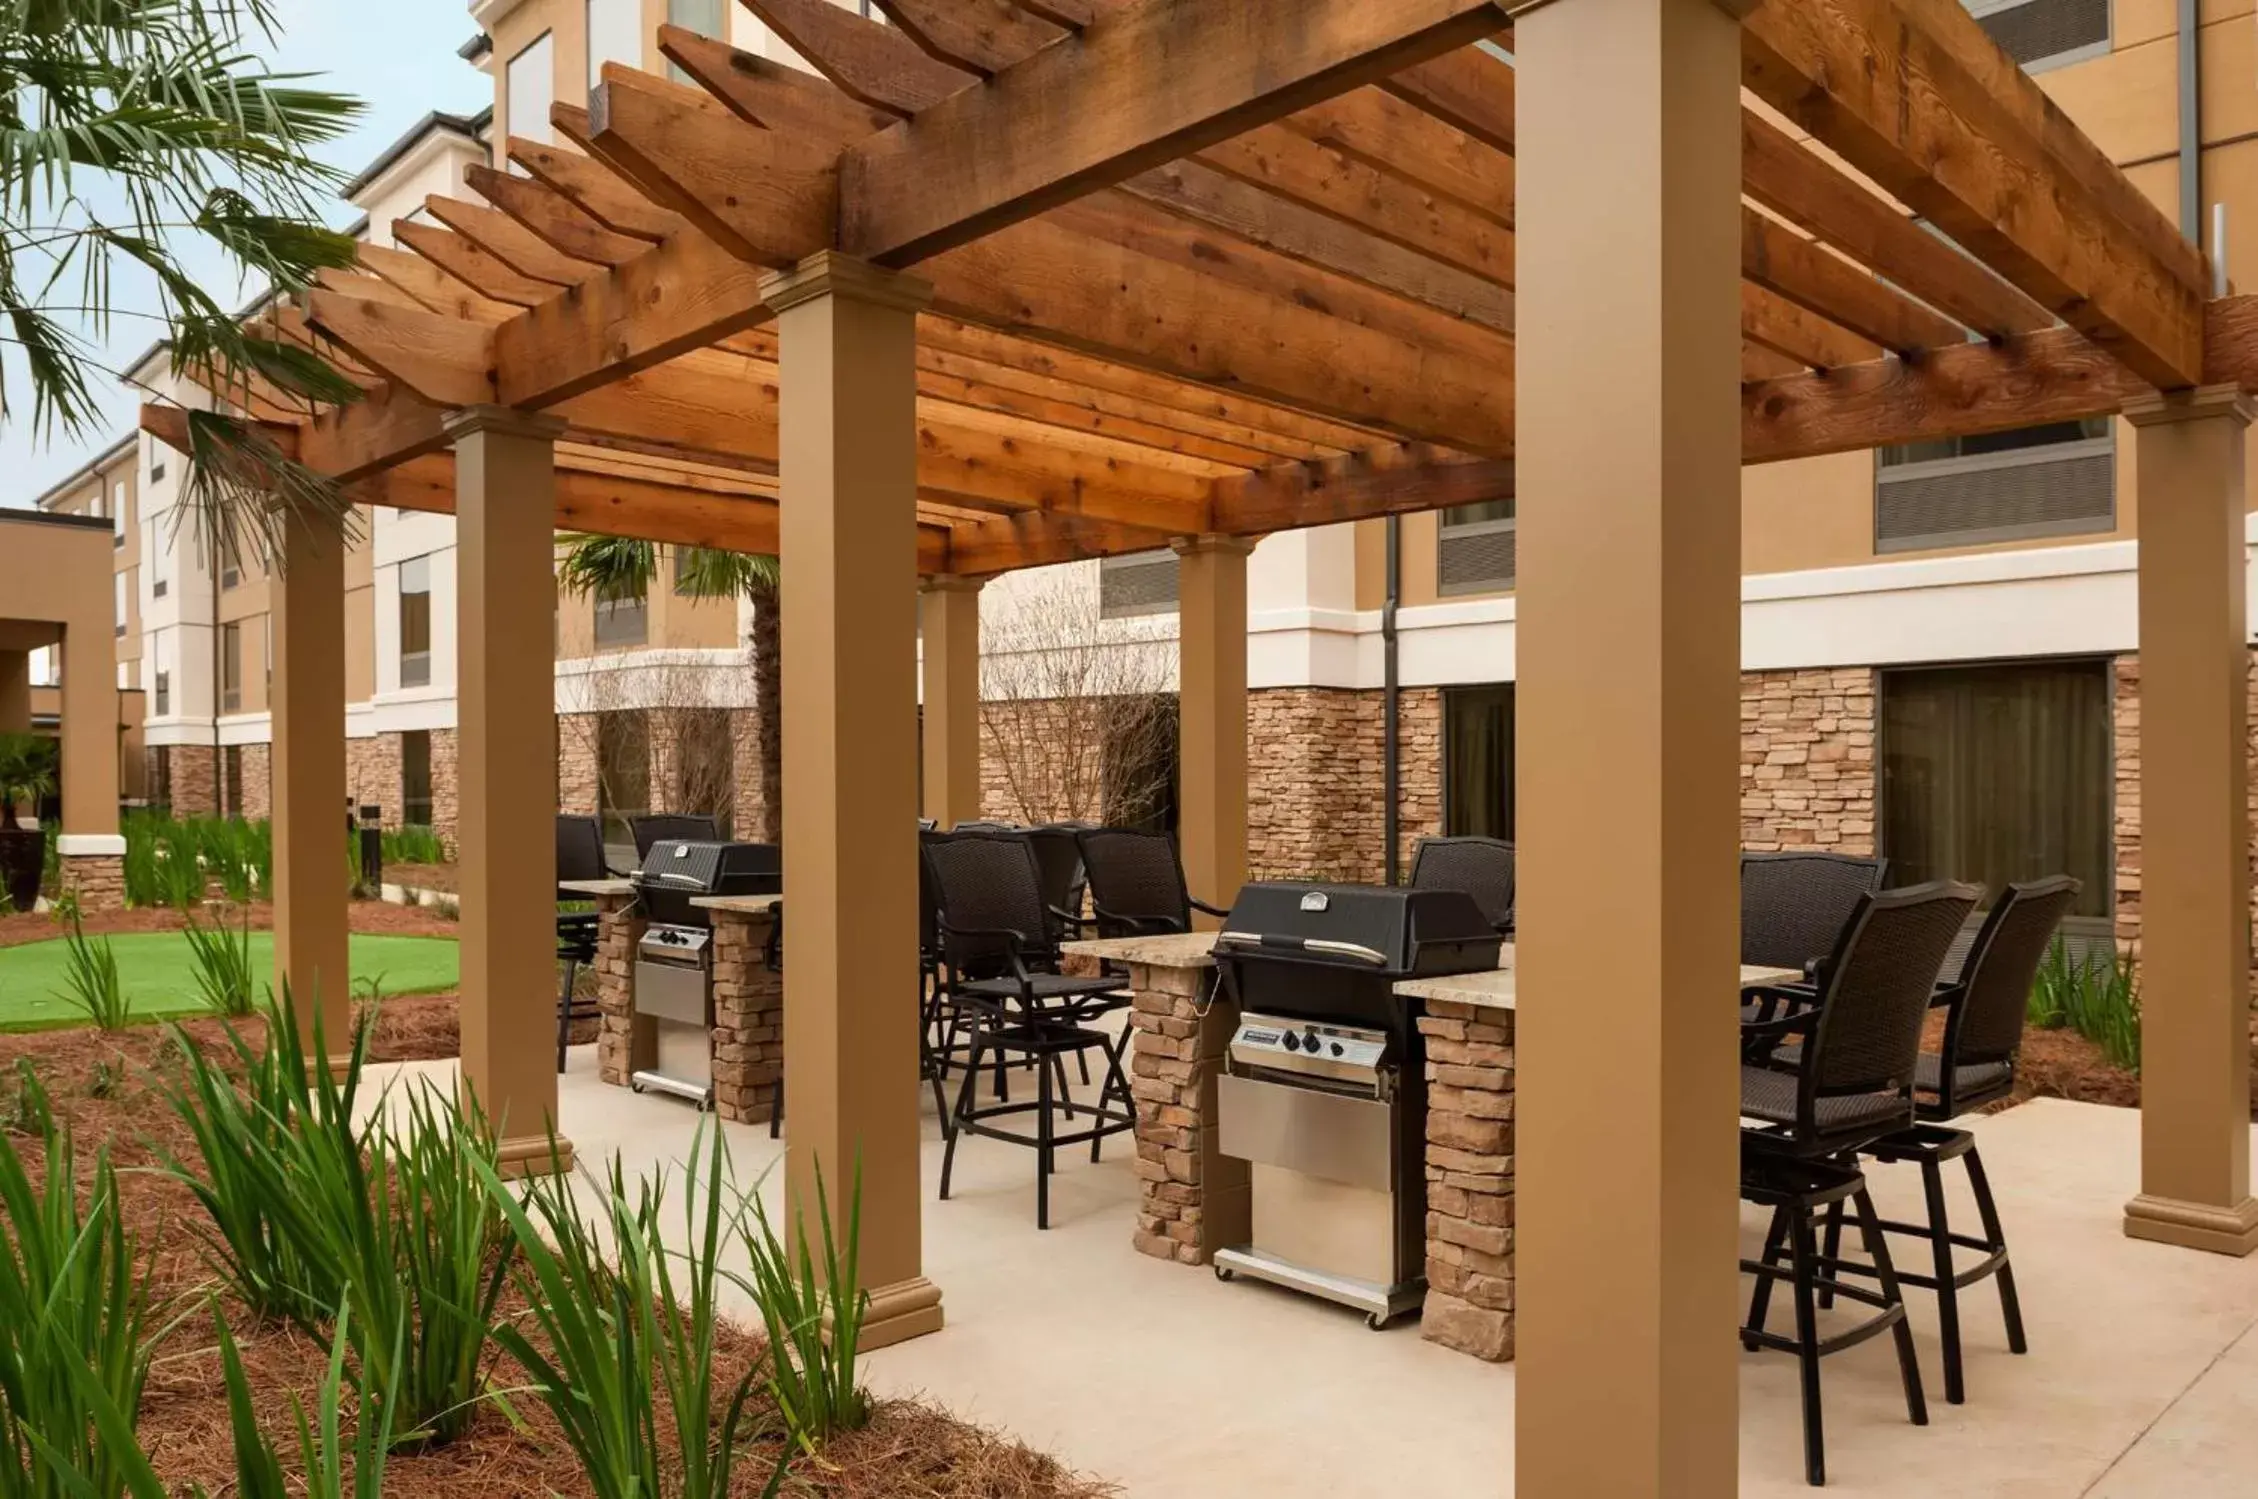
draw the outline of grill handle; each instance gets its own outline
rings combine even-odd
[[[1262,934],[1226,930],[1218,934],[1219,942],[1242,947],[1254,946],[1349,958],[1373,967],[1385,967],[1389,961],[1387,955],[1368,946],[1339,940],[1278,934]]]

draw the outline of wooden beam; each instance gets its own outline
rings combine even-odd
[[[1510,498],[1515,495],[1513,458],[1472,459],[1421,444],[1390,444],[1370,451],[1319,462],[1282,465],[1251,474],[1216,481],[1211,497],[1213,531],[1246,535]]]
[[[975,82],[972,76],[935,59],[887,28],[876,26],[830,0],[742,0],[745,5],[822,75],[852,99],[898,116],[927,107]]]
[[[1377,86],[1499,152],[1513,153],[1515,140],[1515,68],[1476,46],[1469,46],[1399,72],[1379,82]],[[1509,46],[1510,38],[1502,31],[1492,41]]]
[[[1081,434],[1114,438],[1126,443],[1245,468],[1261,467],[1275,461],[1278,455],[1269,448],[1225,441],[1175,428],[1141,414],[1117,413],[1099,408],[1085,393],[1049,394],[1040,387],[1062,383],[1012,379],[1014,372],[994,369],[920,347],[918,359],[920,393],[979,411],[1003,414]]]
[[[555,296],[560,287],[521,274],[480,246],[448,230],[406,219],[395,219],[393,226],[394,238],[483,298],[522,307],[538,306]]]
[[[1508,230],[1514,225],[1516,169],[1513,157],[1472,137],[1378,87],[1368,87],[1307,108],[1282,120],[1279,126],[1328,149],[1444,197]]]
[[[523,276],[561,288],[573,286],[602,270],[602,266],[562,254],[520,223],[494,209],[433,193],[424,200],[427,213]]]
[[[138,428],[167,445],[184,457],[191,456],[188,415],[184,408],[145,401],[139,408]]]
[[[1286,129],[1254,132],[1213,145],[1199,154],[1199,163],[1383,239],[1508,288],[1514,284],[1513,232],[1497,222],[1396,175],[1376,169]]]
[[[951,528],[946,554],[946,571],[963,576],[985,576],[1024,568],[1153,549],[1167,544],[1169,532],[1082,517],[1052,516],[1032,513],[960,523]]]
[[[445,430],[446,410],[418,399],[401,386],[387,385],[349,405],[320,413],[301,428],[300,460],[310,469],[344,484],[448,446],[452,440]]]
[[[444,315],[497,324],[516,314],[518,307],[481,295],[423,255],[366,242],[358,247],[359,264],[431,311]]]
[[[1066,201],[1490,34],[1504,25],[1503,13],[1487,0],[1239,0],[1228,6],[1183,5],[1176,0],[1143,0],[1096,18],[1072,47],[1046,47],[998,72],[985,88],[958,92],[918,112],[915,128],[900,124],[852,148],[841,161],[839,235],[846,252],[887,265],[909,265]]]
[[[660,51],[706,90],[714,99],[750,123],[768,129],[810,132],[825,140],[852,141],[884,129],[900,116],[856,102],[833,86],[803,70],[737,50],[726,43],[677,26],[661,26],[658,35]]]
[[[1066,36],[1065,29],[1003,0],[876,0],[880,8],[901,32],[933,58],[989,80],[1018,60]]]
[[[1742,155],[1745,190],[1754,200],[1869,267],[1881,270],[1910,293],[1990,339],[2054,327],[2056,318],[2011,285],[1806,148],[1751,109],[1742,110]]]
[[[608,63],[588,110],[593,139],[610,161],[633,174],[638,189],[674,210],[742,260],[773,268],[789,266],[831,243],[838,209],[838,179],[827,153],[809,150],[781,132],[759,128],[720,108],[700,110],[635,71]]]
[[[314,329],[417,397],[438,406],[459,407],[490,403],[494,400],[492,331],[483,325],[338,293],[317,286],[304,293],[305,314]]]
[[[1891,351],[1905,353],[1967,341],[1966,329],[1744,203],[1742,266],[1743,277]]]
[[[559,146],[512,136],[507,141],[508,159],[522,168],[529,176],[575,204],[595,222],[617,234],[655,243],[683,230],[687,223],[677,215],[651,204],[597,160]]]
[[[1820,370],[1878,359],[1883,351],[1877,345],[1757,285],[1744,281],[1741,286],[1743,337],[1811,367]]]
[[[1742,379],[1744,383],[1775,378],[1786,375],[1803,373],[1806,367],[1802,362],[1761,346],[1744,341],[1741,358]]]
[[[1771,5],[1753,11],[1743,25],[1743,83],[1992,268],[2159,388],[2184,387],[2202,378],[2202,276],[2201,256],[2182,243],[2177,254],[2153,230],[2156,211],[2070,125],[2018,67],[1999,68],[1999,50],[1965,9],[1918,0],[1832,0],[1826,5]]]
[[[645,240],[614,233],[596,222],[569,199],[529,176],[519,176],[474,163],[465,166],[465,183],[555,251],[574,260],[607,267],[623,264],[648,247]]]
[[[1100,12],[1093,0],[1008,0],[1018,9],[1067,29],[1078,31],[1088,26]]]

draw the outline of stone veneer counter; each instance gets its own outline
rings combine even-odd
[[[631,880],[623,877],[591,880],[569,880],[559,882],[558,888],[575,894],[598,900],[607,897],[632,897],[638,889]]]
[[[692,897],[689,903],[693,907],[739,915],[771,917],[782,900],[782,895],[701,896]]]

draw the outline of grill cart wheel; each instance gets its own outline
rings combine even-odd
[[[1223,1264],[1216,1263],[1211,1266],[1215,1276],[1219,1281],[1228,1283],[1234,1279],[1234,1273]]]
[[[1368,1328],[1375,1331],[1384,1330],[1389,1319],[1379,1312],[1373,1312],[1366,1315],[1365,1321]]]

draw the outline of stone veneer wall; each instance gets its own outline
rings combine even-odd
[[[443,728],[430,730],[430,765],[432,800],[432,827],[450,854],[455,854],[458,844],[460,806],[459,793],[459,735],[457,729]]]
[[[733,760],[732,769],[732,807],[733,837],[747,841],[759,840],[764,829],[766,811],[760,764],[760,709],[730,709],[730,730]]]
[[[218,759],[210,743],[187,743],[152,747],[148,752],[152,757],[163,753],[169,765],[169,805],[173,815],[182,818],[216,815],[218,784],[214,774]],[[149,784],[155,786],[159,779],[152,764],[149,774]]]
[[[270,818],[272,814],[272,745],[264,742],[241,745],[241,780],[242,806],[235,811],[242,817],[253,820]]]
[[[1515,1079],[1514,1012],[1432,999],[1417,1024],[1426,1039],[1429,1094],[1425,1138],[1427,1292],[1420,1325],[1423,1338],[1490,1361],[1508,1360],[1514,1352],[1514,1295]]]
[[[1741,688],[1743,847],[1758,851],[1811,848],[1858,855],[1873,854],[1877,842],[1876,673],[1871,667],[1744,673]]]
[[[559,714],[557,735],[558,751],[559,811],[572,814],[595,815],[599,812],[599,787],[597,713]]]
[[[61,880],[64,889],[76,892],[81,909],[88,912],[118,910],[126,906],[126,889],[122,857],[107,855],[74,855],[61,858]]]
[[[401,743],[397,733],[348,739],[347,743],[348,791],[355,805],[375,805],[380,808],[384,827],[397,829],[401,824]]]
[[[1221,1155],[1216,1142],[1216,1080],[1223,1069],[1224,1051],[1237,1023],[1237,1004],[1213,992],[1214,970],[1130,965],[1132,987],[1130,1085],[1138,1118],[1135,1133],[1140,1202],[1132,1243],[1141,1253],[1186,1264],[1206,1264],[1215,1248],[1247,1240],[1251,1205],[1248,1163]]]
[[[1374,691],[1322,688],[1260,689],[1249,693],[1249,876],[1254,879],[1313,878],[1370,883],[1384,879],[1384,694]],[[1441,690],[1426,688],[1404,690],[1399,697],[1399,837],[1404,869],[1419,838],[1442,831]]]
[[[760,1123],[771,1117],[783,1064],[783,1000],[781,974],[770,969],[765,959],[773,918],[733,912],[713,913],[713,1012],[712,1049],[714,1108],[725,1121]]]
[[[653,1048],[649,1021],[639,1021],[633,1010],[634,989],[633,968],[636,950],[647,924],[632,893],[600,897],[598,950],[595,961],[600,1028],[598,1042],[599,1077],[604,1083],[626,1087],[635,1069],[651,1064]]]

